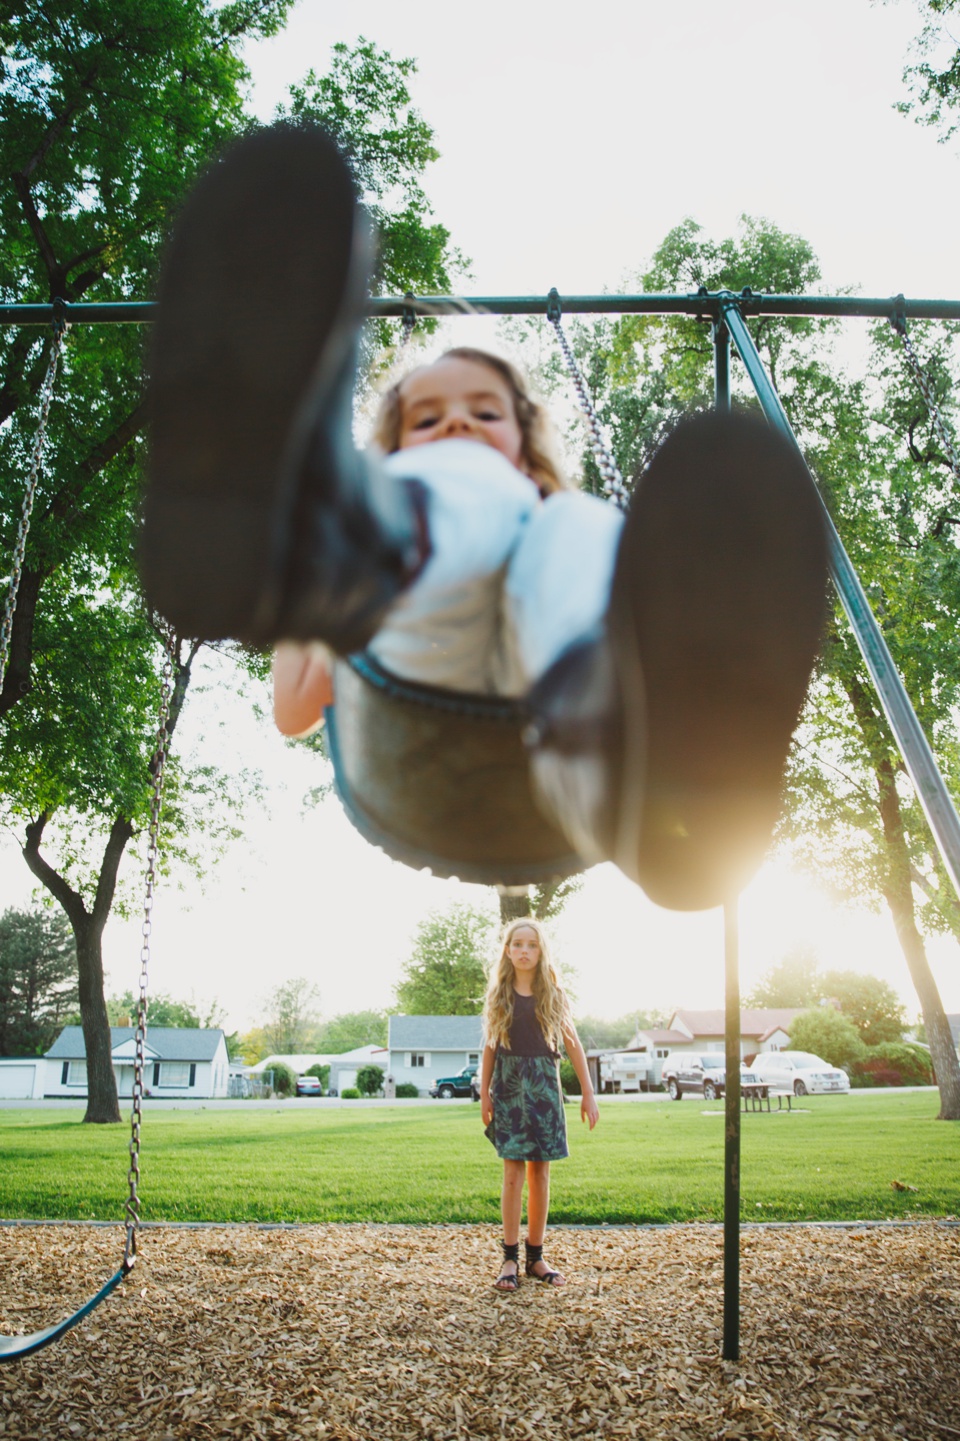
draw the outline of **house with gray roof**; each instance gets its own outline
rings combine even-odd
[[[388,1017],[389,1073],[396,1083],[413,1083],[424,1096],[437,1079],[457,1073],[467,1066],[479,1067],[483,1042],[481,1016],[418,1016],[397,1015]]]
[[[229,1060],[224,1032],[220,1028],[148,1027],[145,1046],[144,1092],[147,1097],[158,1099],[188,1098],[210,1099],[228,1096]],[[45,1056],[46,1072],[43,1093],[45,1097],[87,1099],[86,1055],[82,1026],[65,1026]],[[136,1029],[128,1027],[111,1027],[112,1060],[120,1098],[131,1097],[133,1089]]]

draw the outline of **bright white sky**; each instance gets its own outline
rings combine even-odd
[[[741,212],[764,217],[809,239],[821,259],[826,287],[857,285],[864,295],[960,296],[956,251],[960,152],[892,110],[904,93],[900,73],[921,20],[908,0],[687,0],[681,5],[601,0],[582,6],[494,1],[457,10],[445,0],[352,0],[348,6],[302,0],[284,34],[250,51],[256,111],[264,118],[308,68],[324,69],[332,43],[364,37],[420,64],[412,86],[415,104],[434,129],[441,158],[425,180],[436,214],[474,265],[469,293],[593,292],[630,285],[666,232],[689,214],[718,238],[731,233]],[[201,754],[225,766],[260,765],[269,778],[270,816],[252,817],[248,838],[202,885],[163,889],[154,908],[153,983],[158,990],[221,1000],[232,1028],[256,1024],[261,996],[281,979],[308,974],[320,988],[324,1013],[387,1004],[418,920],[459,897],[485,905],[489,894],[410,872],[373,851],[352,831],[334,800],[303,816],[299,798],[317,779],[317,762],[289,750],[216,684],[192,699],[183,723]],[[596,868],[554,928],[560,957],[577,971],[578,1011],[615,1016],[632,1009],[719,1006],[724,998],[721,913],[682,916],[655,908],[610,866]],[[802,876],[771,862],[742,900],[742,980],[745,989],[788,950],[808,944],[826,967],[855,967],[889,979],[915,1016],[917,1002],[889,920],[840,907]],[[140,925],[112,921],[105,946],[111,991],[136,984]],[[931,954],[945,1007],[960,1011],[960,957],[954,944],[936,942]],[[27,904],[30,880],[10,838],[0,852],[5,903]]]

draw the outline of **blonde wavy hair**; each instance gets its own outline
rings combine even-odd
[[[543,496],[559,490],[575,488],[563,475],[559,458],[559,446],[553,425],[544,407],[531,396],[527,383],[519,370],[504,358],[478,348],[456,347],[443,352],[433,364],[446,359],[459,359],[489,367],[505,382],[511,395],[522,438],[521,460],[525,471],[535,483]],[[385,390],[374,422],[372,441],[385,455],[399,451],[402,417],[402,390],[405,380],[414,372],[410,371]]]
[[[508,953],[508,946],[518,928],[528,927],[536,933],[540,948],[539,962],[532,981],[536,1018],[547,1044],[558,1052],[563,1044],[563,1034],[573,1029],[573,1020],[569,1005],[550,955],[547,939],[542,926],[534,917],[514,919],[504,929],[499,960],[492,969],[483,1012],[485,1044],[498,1045],[509,1050],[509,1037],[514,1007],[514,969]]]

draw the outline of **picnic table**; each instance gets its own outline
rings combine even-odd
[[[783,1103],[786,1099],[786,1109],[791,1111],[793,1095],[791,1091],[773,1088],[757,1083],[741,1083],[741,1094],[744,1111],[772,1111],[771,1101],[776,1098],[778,1111],[783,1109]]]

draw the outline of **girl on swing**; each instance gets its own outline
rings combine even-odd
[[[581,1118],[593,1129],[599,1117],[585,1056],[539,923],[529,917],[512,921],[505,930],[500,957],[491,974],[484,1012],[484,1047],[481,1070],[481,1118],[504,1164],[501,1204],[503,1225],[503,1264],[495,1286],[505,1292],[519,1289],[519,1239],[524,1181],[527,1186],[528,1235],[525,1244],[525,1274],[548,1285],[565,1285],[565,1278],[545,1262],[542,1255],[549,1207],[549,1163],[568,1156],[563,1100],[558,1075],[559,1046],[563,1043],[581,1084]]]
[[[358,340],[372,247],[348,167],[331,139],[315,128],[280,125],[244,137],[202,178],[180,212],[161,276],[151,369],[152,442],[141,564],[148,600],[181,634],[276,646],[275,715],[282,730],[293,735],[312,728],[330,697],[326,655],[366,650],[403,679],[461,691],[524,696],[534,721],[527,730],[536,802],[587,862],[611,859],[658,903],[685,910],[715,906],[740,889],[761,861],[777,817],[784,762],[818,648],[825,602],[826,542],[819,501],[803,463],[774,431],[743,415],[690,416],[668,437],[636,485],[628,514],[563,484],[550,458],[542,415],[512,366],[483,352],[459,349],[411,372],[389,393],[377,429],[378,448],[360,452],[353,441],[353,396]]]

